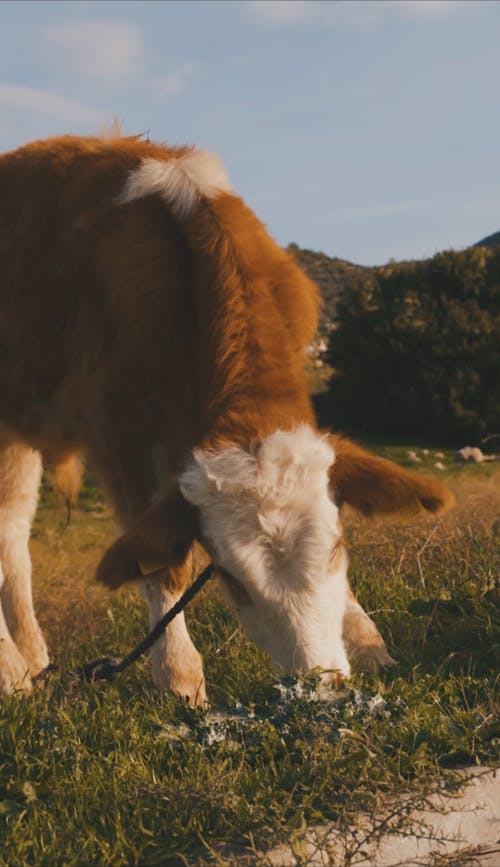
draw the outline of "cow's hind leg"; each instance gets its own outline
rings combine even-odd
[[[8,694],[18,689],[30,691],[32,678],[48,665],[47,648],[33,609],[31,585],[31,563],[29,551],[29,540],[31,525],[36,509],[41,473],[41,459],[38,453],[21,444],[9,444],[0,449],[0,626],[0,692]]]

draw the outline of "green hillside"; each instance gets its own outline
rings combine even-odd
[[[473,246],[486,247],[494,247],[500,244],[500,231],[486,237],[480,241]]]
[[[290,243],[287,249],[295,258],[308,275],[320,288],[324,302],[324,307],[320,321],[319,334],[324,337],[328,334],[335,319],[337,304],[344,290],[350,291],[362,288],[370,277],[384,270],[388,265],[370,267],[355,264],[337,257],[331,257],[322,252],[301,248],[295,243]],[[500,230],[471,245],[475,247],[482,247],[493,248],[500,245]],[[393,263],[396,265],[413,264],[409,261],[404,263]],[[429,260],[421,260],[422,263]]]
[[[360,288],[364,281],[377,269],[354,264],[336,257],[332,258],[323,253],[301,248],[296,244],[292,243],[287,248],[307,274],[320,288],[325,303],[320,322],[320,334],[324,335],[329,332],[331,324],[335,317],[336,306],[343,290]]]
[[[452,443],[466,436],[479,442],[500,432],[500,403],[497,384],[500,359],[500,231],[461,251],[449,250],[424,260],[392,262],[380,267],[364,267],[290,244],[289,249],[309,276],[319,285],[324,301],[317,337],[308,351],[307,368],[319,418],[347,432],[378,436],[390,430],[399,436]]]

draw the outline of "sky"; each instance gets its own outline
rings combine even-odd
[[[57,134],[95,134],[118,118],[126,134],[147,133],[154,140],[177,144],[189,143],[220,153],[233,184],[280,244],[294,243],[360,264],[377,265],[392,259],[424,258],[444,249],[461,249],[500,229],[500,0],[235,0],[153,0],[149,2],[38,0],[0,0],[0,151],[11,150],[30,140]]]

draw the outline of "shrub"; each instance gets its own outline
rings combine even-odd
[[[361,286],[345,289],[337,309],[337,326],[331,335],[325,360],[335,369],[329,388],[329,416],[335,427],[356,432],[407,436],[454,442],[466,437],[477,438],[488,432],[500,432],[500,390],[497,383],[500,366],[500,248],[488,249],[475,247],[461,252],[443,252],[424,262],[391,263],[366,277]]]

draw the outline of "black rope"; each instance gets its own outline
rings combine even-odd
[[[125,655],[100,658],[80,666],[72,673],[83,681],[93,683],[102,680],[112,681],[119,674],[131,665],[152,646],[165,630],[170,622],[176,617],[202,588],[213,575],[213,565],[209,564],[198,576],[193,583],[153,628],[149,634],[131,651]],[[34,679],[43,679],[50,671],[54,671],[57,667],[50,665]]]

